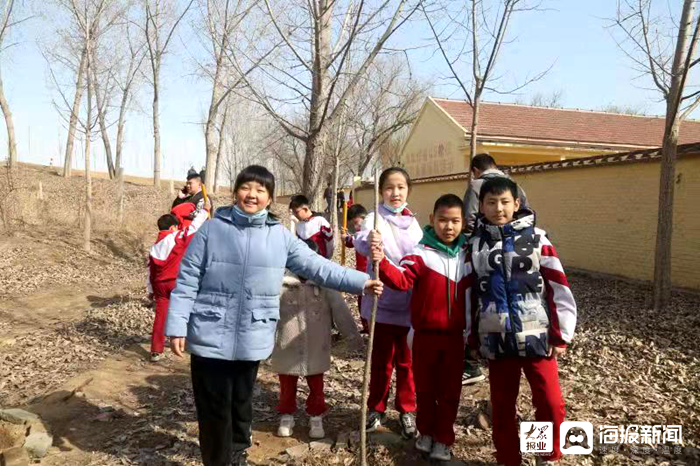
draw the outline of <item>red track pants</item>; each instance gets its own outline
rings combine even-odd
[[[463,369],[464,339],[462,333],[452,334],[444,332],[426,332],[416,331],[413,342],[413,368],[415,380],[417,399],[417,427],[421,435],[431,436],[435,441],[448,445],[452,445],[455,439],[454,426],[458,411],[461,392],[461,380]]]
[[[411,359],[411,352],[407,344],[408,327],[376,323],[371,366],[370,391],[368,401],[369,410],[384,413],[387,407],[392,375],[395,367],[397,383],[395,406],[400,413],[414,412],[416,408],[416,398]]]
[[[323,374],[315,374],[317,375],[306,376],[307,383],[309,387],[309,394],[306,401],[306,412],[311,416],[321,416],[327,409],[324,393],[323,384]],[[279,374],[280,384],[280,400],[277,409],[280,414],[295,414],[297,407],[296,400],[298,381],[299,377],[294,375]]]
[[[175,286],[176,280],[171,280],[167,281],[153,283],[153,291],[155,303],[155,315],[151,339],[151,353],[164,353],[165,338],[164,331],[167,318],[169,303],[171,293]]]
[[[559,433],[561,424],[565,416],[565,406],[559,383],[557,358],[527,358],[513,357],[489,361],[489,376],[492,407],[493,439],[496,450],[497,461],[508,466],[521,464],[519,435],[516,414],[516,403],[519,390],[521,372],[523,370],[531,388],[536,415],[536,422],[553,422],[553,454],[542,459],[557,461],[561,456]]]

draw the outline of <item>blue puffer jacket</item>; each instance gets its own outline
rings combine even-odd
[[[172,292],[165,334],[172,337],[187,337],[186,344],[187,351],[198,356],[228,360],[262,360],[270,356],[274,346],[274,337],[279,316],[280,294],[285,268],[320,285],[356,294],[361,294],[368,275],[333,263],[313,252],[276,220],[268,217],[248,218],[231,207],[218,209],[214,219],[205,223],[193,239],[182,261],[175,288]]]

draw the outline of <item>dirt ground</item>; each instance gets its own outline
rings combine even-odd
[[[148,344],[153,312],[145,296],[145,252],[156,231],[151,226],[170,195],[144,187],[129,187],[129,217],[140,219],[121,228],[105,221],[96,231],[92,255],[82,252],[77,210],[69,205],[72,194],[82,193],[80,180],[64,181],[46,171],[25,172],[29,200],[43,206],[43,214],[33,214],[26,206],[14,207],[24,218],[0,239],[0,408],[20,407],[39,414],[55,441],[41,465],[200,465],[196,422],[187,361],[170,355],[158,364],[148,362]],[[561,464],[700,464],[700,347],[697,343],[700,329],[699,296],[677,293],[670,309],[660,316],[648,309],[648,290],[640,285],[573,274],[571,280],[580,314],[575,343],[560,362],[561,383],[567,404],[567,420],[591,421],[595,427],[593,456],[566,456]],[[300,411],[293,438],[276,438],[278,385],[275,376],[263,362],[255,395],[254,447],[250,450],[252,464],[356,464],[357,450],[352,442],[349,448],[330,451],[322,445],[290,456],[286,449],[309,444],[305,417]],[[339,340],[334,348],[333,368],[327,376],[326,391],[330,410],[324,421],[329,440],[358,430],[363,353],[352,351]],[[488,417],[488,382],[463,388],[453,464],[494,464]],[[683,446],[645,451],[624,446],[616,452],[602,450],[598,435],[598,425],[683,425]],[[410,443],[399,440],[396,413],[391,413],[388,428],[372,437],[369,464],[404,465],[427,464]],[[522,420],[534,420],[528,385],[523,379],[518,407]],[[109,181],[98,181],[98,202],[107,213],[113,191]],[[42,182],[45,200],[32,200],[38,180]],[[4,436],[12,434],[0,425],[0,450]],[[300,408],[307,391],[301,383]],[[348,304],[356,311],[355,298],[348,297]]]

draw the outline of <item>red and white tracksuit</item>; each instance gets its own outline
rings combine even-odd
[[[514,221],[503,226],[480,223],[469,241],[468,278],[466,294],[468,343],[471,349],[479,349],[489,360],[489,374],[493,412],[493,438],[498,462],[508,466],[521,464],[516,406],[521,375],[523,371],[531,387],[537,422],[553,422],[553,453],[542,459],[557,460],[561,457],[559,431],[565,416],[565,406],[559,382],[557,359],[547,355],[552,346],[566,347],[573,337],[577,314],[576,305],[561,263],[553,246],[543,230],[535,228],[534,213],[521,209]]]
[[[417,427],[421,435],[431,436],[437,442],[452,446],[455,439],[453,426],[458,412],[461,390],[461,379],[463,366],[465,317],[464,301],[466,284],[465,263],[466,251],[463,247],[454,258],[425,244],[419,244],[412,253],[404,257],[397,268],[384,258],[380,265],[380,277],[387,286],[399,290],[412,290],[411,301],[411,322],[414,332],[412,353],[413,359],[413,371],[417,401]]]
[[[170,295],[175,286],[180,264],[188,246],[196,232],[208,218],[207,210],[200,210],[188,227],[174,231],[166,230],[160,231],[157,240],[150,250],[148,268],[148,277],[147,284],[148,292],[153,294],[155,302],[155,315],[151,341],[151,353],[163,353],[165,341],[164,331],[169,305]]]
[[[320,255],[328,259],[332,258],[334,250],[334,241],[332,227],[324,217],[317,215],[313,215],[309,220],[298,222],[296,226],[296,234],[302,241],[311,240],[317,244]]]

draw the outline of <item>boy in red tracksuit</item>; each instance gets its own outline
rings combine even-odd
[[[459,197],[450,194],[442,196],[436,201],[430,223],[424,230],[423,238],[415,249],[401,260],[398,268],[383,256],[383,251],[375,248],[372,252],[373,260],[380,260],[380,278],[389,287],[404,291],[412,289],[411,302],[411,324],[414,330],[413,349],[413,369],[417,399],[417,428],[420,434],[415,444],[416,449],[429,455],[432,460],[447,461],[451,459],[450,447],[455,441],[454,424],[460,402],[464,347],[466,270],[466,237],[462,234],[463,202]]]
[[[343,232],[341,238],[347,248],[354,248],[354,238],[353,234],[361,230],[363,222],[368,213],[366,209],[360,204],[354,204],[348,208],[347,218],[350,234],[346,231]],[[367,257],[364,256],[356,252],[356,270],[363,272],[367,272]],[[368,324],[367,320],[361,317],[362,329],[362,333],[369,333]],[[358,295],[358,309],[361,309],[362,295]]]
[[[303,241],[311,240],[318,246],[319,254],[329,260],[333,257],[334,249],[334,243],[333,232],[330,224],[322,215],[315,213],[311,210],[308,198],[302,195],[296,195],[291,198],[289,206],[293,214],[299,221],[296,227],[296,235]]]
[[[151,343],[151,362],[157,362],[162,358],[165,341],[164,329],[167,318],[170,296],[175,284],[181,260],[191,240],[196,232],[208,218],[208,211],[204,209],[199,211],[187,227],[183,228],[183,219],[196,210],[196,206],[191,203],[179,204],[172,213],[161,216],[158,221],[159,234],[155,243],[150,250],[149,258],[147,287],[155,302],[155,315]]]
[[[549,455],[538,457],[538,463],[551,463],[561,458],[560,443],[560,427],[565,415],[565,406],[559,382],[557,357],[564,353],[574,334],[577,317],[577,308],[561,263],[553,246],[542,229],[536,228],[534,212],[521,206],[517,184],[509,179],[496,177],[485,182],[480,191],[480,209],[482,216],[477,218],[476,227],[468,242],[467,285],[465,292],[468,344],[475,358],[478,350],[489,362],[489,378],[492,408],[493,438],[498,462],[507,466],[519,466],[521,462],[516,405],[522,372],[530,384],[537,422],[551,422],[553,429],[553,450]]]

